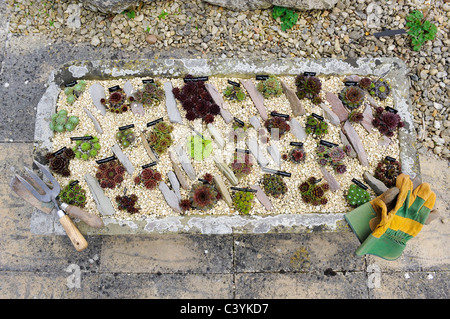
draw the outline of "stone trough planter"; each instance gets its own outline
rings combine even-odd
[[[400,116],[405,126],[398,130],[399,159],[402,165],[402,172],[414,177],[421,175],[415,147],[416,140],[411,111],[412,107],[409,97],[409,81],[405,64],[400,59],[388,58],[378,59],[341,60],[329,59],[318,60],[298,59],[284,59],[268,61],[253,59],[240,60],[236,59],[177,59],[122,61],[78,61],[62,66],[51,74],[46,92],[42,97],[37,107],[35,135],[35,158],[40,162],[45,154],[54,150],[53,144],[53,133],[49,127],[49,121],[56,108],[59,97],[65,84],[78,80],[97,81],[154,77],[181,78],[188,74],[195,76],[225,78],[236,77],[242,79],[254,79],[257,74],[270,74],[281,77],[295,76],[304,72],[314,72],[319,76],[337,76],[341,77],[355,75],[387,79],[391,85],[393,106]],[[120,234],[181,233],[224,234],[236,232],[262,233],[273,232],[297,232],[315,229],[332,230],[347,226],[343,217],[345,212],[324,212],[319,210],[312,212],[281,214],[223,215],[195,214],[195,210],[186,215],[174,215],[163,217],[144,217],[137,220],[120,219],[116,214],[102,216],[105,226],[101,229],[94,229],[79,221],[74,220],[83,234],[103,234],[107,235]],[[31,232],[38,234],[65,234],[56,217],[34,210],[31,222]],[[330,111],[326,117],[326,121],[340,123],[337,115]],[[351,127],[344,127],[346,135],[350,134]],[[277,149],[268,149],[270,154],[275,154]],[[253,146],[250,142],[247,145],[251,152]],[[264,159],[258,159],[259,164]],[[326,170],[321,172],[326,176]],[[225,174],[220,176],[225,179]],[[290,124],[295,127],[295,123]]]

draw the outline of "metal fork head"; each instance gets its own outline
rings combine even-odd
[[[59,194],[61,189],[59,184],[49,171],[41,164],[36,161],[34,161],[41,171],[49,180],[53,188],[51,188],[46,184],[29,168],[25,167],[25,169],[31,178],[41,187],[45,194],[40,194],[34,187],[23,178],[17,174],[16,176],[23,185],[39,200],[43,202],[47,202],[54,201]]]

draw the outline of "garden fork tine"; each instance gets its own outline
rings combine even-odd
[[[39,200],[44,202],[48,202],[52,201],[57,209],[57,213],[60,222],[77,251],[82,251],[89,245],[85,239],[68,215],[65,214],[63,210],[60,209],[56,199],[60,192],[61,188],[58,182],[44,166],[36,161],[34,161],[44,175],[48,178],[52,185],[52,188],[45,184],[42,179],[37,176],[31,169],[25,167],[25,169],[29,175],[43,190],[44,194],[40,194],[32,185],[19,175],[15,175],[23,185]]]

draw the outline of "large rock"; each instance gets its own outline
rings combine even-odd
[[[246,0],[204,0],[205,2],[232,10],[237,11],[244,11],[269,8],[275,5],[300,10],[330,9],[334,7],[338,0],[254,0],[250,1]],[[94,11],[99,11],[106,14],[119,14],[125,10],[138,7],[141,2],[145,4],[153,2],[153,0],[140,0],[142,1],[134,0],[81,0],[81,1],[87,9]]]
[[[291,8],[299,10],[329,9],[334,7],[338,0],[254,0],[250,1],[246,0],[203,0],[206,2],[216,5],[225,7],[228,9],[238,11],[243,11],[259,9],[266,9],[272,7],[273,5]]]
[[[81,0],[81,1],[87,9],[94,11],[99,11],[106,14],[119,14],[125,10],[130,9],[134,7],[138,7],[140,2],[149,3],[154,1],[145,0],[141,1],[133,0]]]

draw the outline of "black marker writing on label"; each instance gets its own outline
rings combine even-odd
[[[159,122],[163,121],[163,120],[162,116],[161,118],[155,120],[147,123],[147,127],[149,127],[154,125],[158,123]]]
[[[329,142],[324,140],[320,140],[320,144],[328,147],[337,147],[338,145],[334,143]]]
[[[352,182],[361,188],[365,190],[369,189],[367,188],[369,187],[363,184],[363,183],[358,180],[354,178],[353,177]]]
[[[248,188],[230,187],[232,188],[230,189],[237,191],[252,192],[257,192],[257,190],[256,189]]]
[[[66,84],[65,83],[65,87],[72,87],[76,85],[77,83],[77,81],[73,81],[71,82],[70,82]]]
[[[72,187],[78,184],[80,182],[77,180],[74,181],[69,184],[71,187]]]
[[[101,159],[96,161],[97,164],[101,164],[104,163],[109,162],[116,159],[116,157],[114,156],[112,156],[107,158]]]
[[[318,120],[322,121],[325,119],[323,117],[315,113],[310,114],[317,119],[320,119]]]
[[[226,81],[231,85],[236,87],[240,87],[240,83],[229,80]]]
[[[269,75],[256,75],[255,78],[257,80],[267,80],[269,77]]]
[[[130,124],[125,126],[119,127],[120,132],[121,131],[131,128],[134,128],[134,124]]]
[[[292,146],[296,146],[301,147],[303,146],[303,143],[301,142],[290,142],[291,147]]]
[[[69,138],[73,141],[80,140],[91,140],[94,138],[91,136],[85,136],[81,137],[71,137]]]
[[[243,121],[235,117],[234,116],[234,121],[240,125],[240,126],[244,126],[245,124]]]
[[[291,117],[287,114],[278,113],[273,111],[272,110],[271,115],[274,116],[286,118],[287,118]]]
[[[208,76],[204,76],[202,77],[198,77],[188,78],[184,78],[184,83],[191,82],[204,81],[208,81]]]
[[[283,176],[291,177],[291,173],[290,173],[283,171],[276,170],[264,167],[262,169],[264,172],[271,173]]]
[[[54,156],[61,155],[59,154],[63,153],[66,148],[67,147],[64,147],[60,149],[53,153]]]
[[[114,92],[120,89],[120,87],[121,86],[118,85],[108,88],[109,92]]]
[[[145,169],[156,165],[157,164],[156,160],[155,162],[150,163],[142,166],[142,169]]]
[[[396,114],[398,111],[390,107],[385,107],[385,110],[392,113]]]

